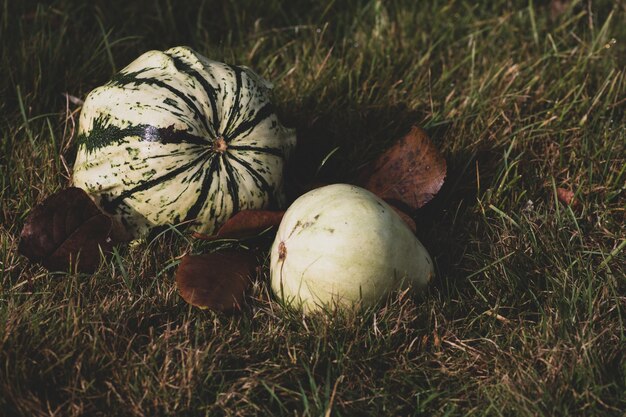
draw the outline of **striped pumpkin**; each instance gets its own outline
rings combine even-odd
[[[85,101],[80,117],[77,155],[73,175],[73,183],[88,192],[100,207],[122,223],[133,237],[138,237],[159,226],[184,223],[197,232],[211,234],[226,220],[239,210],[279,207],[283,204],[282,178],[283,166],[295,142],[295,132],[281,125],[269,100],[270,84],[248,68],[212,61],[185,47],[177,47],[164,51],[152,51],[145,53],[125,68],[106,84],[92,91]]]

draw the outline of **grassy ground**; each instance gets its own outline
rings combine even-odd
[[[418,7],[411,1],[266,2],[97,1],[59,0],[40,6],[31,1],[1,0],[0,21],[0,415],[346,415],[622,415],[626,405],[626,250],[625,246],[626,120],[626,6],[618,1],[575,2],[553,19],[547,2],[494,2],[431,1]],[[422,124],[445,154],[450,169],[441,195],[417,214],[418,234],[437,262],[438,276],[428,291],[416,299],[399,296],[385,306],[360,314],[306,318],[281,311],[270,299],[265,281],[259,280],[250,309],[235,317],[190,309],[174,291],[173,272],[180,252],[201,249],[188,238],[159,239],[121,250],[94,275],[50,274],[16,254],[19,233],[30,208],[49,194],[68,185],[75,150],[77,106],[65,99],[63,92],[81,98],[145,50],[187,44],[213,58],[250,66],[275,83],[275,99],[284,121],[296,128],[310,159],[300,162],[301,175],[312,175],[326,154],[340,146],[317,175],[321,181],[350,181],[358,169],[413,123]],[[558,186],[574,190],[578,204],[567,208],[555,199]]]

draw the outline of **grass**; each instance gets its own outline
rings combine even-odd
[[[357,415],[620,416],[626,408],[626,251],[625,247],[626,129],[626,9],[620,1],[570,2],[564,12],[552,19],[548,2],[494,2],[433,1],[418,6],[412,1],[176,2],[167,0],[88,2],[61,0],[45,2],[1,0],[0,21],[0,415],[137,415]],[[255,298],[243,314],[232,316],[200,311],[185,304],[174,289],[173,273],[178,256],[186,250],[209,250],[186,237],[164,237],[120,251],[94,275],[50,274],[17,254],[18,235],[30,209],[48,195],[68,185],[75,148],[78,108],[63,93],[82,98],[145,50],[186,44],[215,59],[248,65],[275,83],[274,99],[285,123],[296,127],[304,155],[295,172],[303,177],[332,182],[346,181],[414,122],[424,127],[446,156],[450,172],[441,194],[417,213],[418,235],[436,260],[438,276],[427,292],[413,299],[401,294],[379,308],[363,312],[305,318],[279,309],[268,293],[266,269],[252,291]],[[556,201],[557,187],[574,190],[578,204],[569,208]]]

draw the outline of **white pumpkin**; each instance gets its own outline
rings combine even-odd
[[[113,77],[111,81],[91,92],[84,103],[80,118],[77,155],[73,175],[73,184],[87,191],[102,208],[125,226],[132,236],[138,236],[158,226],[185,223],[197,232],[210,234],[237,211],[246,209],[279,208],[284,202],[282,183],[283,165],[295,143],[295,131],[281,125],[269,100],[270,84],[246,67],[236,66],[210,60],[186,47],[176,47],[165,51],[152,51],[145,53]]]
[[[338,306],[350,306],[356,303],[366,306],[371,306],[393,291],[411,286],[417,288],[425,286],[434,274],[433,263],[427,251],[400,217],[389,205],[367,190],[352,185],[335,184],[313,190],[297,199],[286,212],[279,227],[271,252],[271,286],[277,296],[286,303],[309,311]]]

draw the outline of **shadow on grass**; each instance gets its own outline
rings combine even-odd
[[[331,183],[354,183],[359,170],[378,155],[421,120],[427,119],[427,115],[403,105],[397,105],[392,107],[359,109],[346,106],[346,110],[304,113],[283,117],[287,125],[296,126],[298,141],[297,148],[287,168],[286,183],[288,198],[290,203],[303,193],[316,186]],[[462,266],[469,247],[472,232],[469,228],[477,206],[478,184],[484,189],[489,187],[495,176],[495,169],[502,156],[502,150],[491,148],[464,148],[446,153],[446,145],[451,129],[451,123],[443,123],[425,129],[435,144],[443,150],[447,163],[447,174],[445,183],[436,197],[422,208],[411,214],[417,225],[417,234],[436,261],[438,272],[434,287],[447,294],[473,292],[469,283],[465,279],[468,270]],[[481,175],[479,180],[476,173],[476,166],[480,167]]]

